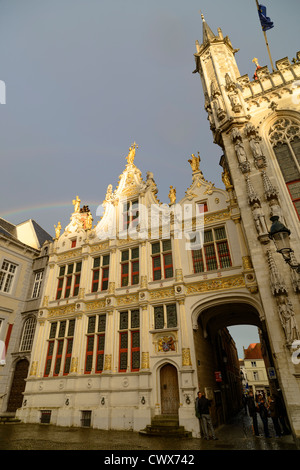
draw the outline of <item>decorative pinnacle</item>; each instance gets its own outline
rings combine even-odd
[[[203,14],[200,9],[199,12],[201,15],[202,21],[205,22],[205,19]]]

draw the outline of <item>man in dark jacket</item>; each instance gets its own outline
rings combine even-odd
[[[255,435],[258,436],[259,436],[258,424],[257,419],[258,408],[256,404],[254,398],[252,390],[251,392],[250,390],[249,395],[247,401],[248,411],[249,409],[249,415],[251,416],[253,425],[253,430]]]
[[[201,416],[200,417],[203,426],[204,438],[209,441],[209,430],[211,434],[213,439],[215,440],[217,439],[215,435],[214,429],[211,420],[210,413],[209,409],[211,405],[211,403],[199,390],[198,394],[198,398],[196,400],[196,413],[197,417]]]

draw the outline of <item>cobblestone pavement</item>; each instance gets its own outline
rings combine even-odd
[[[292,435],[276,438],[272,425],[271,419],[268,420],[271,433],[271,438],[266,439],[263,435],[259,437],[253,436],[250,417],[241,412],[230,424],[223,425],[216,430],[218,440],[184,439],[161,437],[150,437],[131,431],[106,431],[88,428],[68,428],[51,425],[29,424],[17,423],[0,425],[0,450],[85,450],[120,451],[142,451],[178,451],[182,452],[189,451],[195,452],[201,450],[299,450],[295,444]],[[262,433],[262,426],[259,421],[260,430]]]

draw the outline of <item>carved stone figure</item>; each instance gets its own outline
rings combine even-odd
[[[295,320],[293,308],[291,301],[285,296],[280,296],[278,299],[278,310],[282,326],[285,333],[286,339],[289,345],[295,340],[299,339],[299,331]]]
[[[235,112],[240,112],[242,108],[242,106],[240,102],[238,94],[234,92],[228,95],[231,103],[232,109]]]
[[[261,208],[258,203],[255,203],[252,208],[254,220],[255,220],[255,223],[258,234],[261,235],[268,233],[268,231],[265,220],[265,217],[263,213]]]

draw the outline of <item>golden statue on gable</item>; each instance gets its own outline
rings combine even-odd
[[[193,172],[199,171],[200,158],[199,151],[198,153],[198,157],[197,157],[193,154],[190,156],[193,158],[188,160],[192,168]]]
[[[75,198],[72,202],[74,206],[74,212],[76,212],[76,213],[80,211],[80,203],[81,201],[78,196],[76,196],[76,200]]]
[[[137,145],[134,141],[134,145],[133,143],[132,145],[129,149],[129,154],[128,152],[127,160],[128,164],[133,164],[135,156],[136,149],[139,147]]]
[[[170,200],[170,204],[174,204],[176,201],[176,189],[171,186],[170,187],[169,195],[168,196]]]
[[[60,222],[59,221],[57,226],[55,225],[54,224],[55,232],[55,237],[57,240],[60,236],[60,232],[62,227]]]

